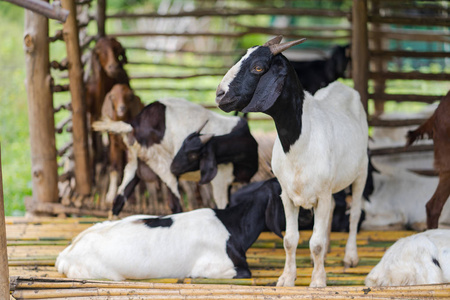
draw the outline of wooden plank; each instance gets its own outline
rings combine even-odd
[[[446,73],[423,73],[416,71],[411,72],[380,72],[376,73],[372,72],[369,73],[369,79],[376,79],[380,78],[391,79],[414,80],[421,80],[444,81],[450,81],[450,74]]]

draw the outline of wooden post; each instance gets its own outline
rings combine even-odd
[[[28,102],[29,125],[32,171],[33,202],[58,202],[58,189],[57,185],[58,181],[56,154],[55,129],[53,107],[53,98],[51,88],[53,81],[50,73],[48,31],[48,19],[36,13],[26,10],[25,15],[25,31],[24,42],[26,70],[26,86]]]
[[[97,3],[97,20],[98,36],[100,37],[104,37],[106,34],[105,28],[106,18],[106,0],[98,0]]]
[[[0,147],[0,299],[10,299],[9,276],[9,272],[7,251],[6,230],[5,219],[4,202],[3,189],[2,178],[1,155],[1,144]]]
[[[361,101],[367,113],[368,97],[369,59],[368,51],[367,14],[367,0],[353,0],[352,15],[352,75],[354,82],[354,88],[360,93]]]
[[[78,27],[76,17],[76,3],[72,0],[62,0],[62,7],[70,11],[69,15],[63,27],[63,35],[66,45],[68,64],[72,110],[72,121],[73,127],[72,131],[75,168],[76,192],[81,195],[89,195],[91,191],[91,175],[88,148],[88,138],[86,108],[86,92],[83,80],[83,71],[81,61],[81,57],[78,34]]]
[[[373,50],[378,51],[383,51],[383,35],[380,33],[382,26],[380,23],[373,23],[372,26],[374,33],[372,41],[373,41]],[[380,78],[374,80],[374,93],[379,95],[384,94],[385,90],[385,79],[380,77]],[[381,72],[385,71],[385,67],[386,65],[385,61],[382,57],[378,56],[375,59],[373,67],[374,67],[374,72]],[[375,113],[374,111],[375,116],[381,115],[384,111],[384,107],[385,101],[380,99],[377,100],[373,99],[374,101]],[[380,5],[379,0],[372,0],[371,15],[379,15],[379,9]]]

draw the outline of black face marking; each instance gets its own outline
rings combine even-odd
[[[173,223],[173,219],[169,217],[154,217],[156,218],[152,218],[142,219],[142,222],[147,226],[151,228],[160,227],[171,227],[171,226]]]
[[[166,126],[165,125],[165,114],[166,106],[161,103],[157,101],[146,106],[130,123],[134,129],[134,136],[138,142],[140,144],[144,146],[149,147],[155,144],[159,144],[163,138],[165,133]]]
[[[433,256],[432,261],[437,267],[441,268],[439,261],[435,258]]]

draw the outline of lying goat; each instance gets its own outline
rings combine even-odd
[[[218,165],[223,164],[232,163],[233,167],[233,176],[221,180],[226,189],[232,186],[230,181],[248,183],[258,169],[258,144],[250,132],[247,121],[242,118],[230,133],[224,135],[216,136],[212,134],[200,134],[201,128],[187,137],[172,161],[170,168],[172,173],[178,177],[186,173],[200,170],[201,174],[200,184],[209,183],[217,175]]]
[[[204,128],[204,132],[222,135],[229,133],[237,126],[241,118],[224,116],[215,113],[199,105],[183,99],[170,98],[156,101],[146,106],[129,124],[124,122],[98,122],[93,125],[94,130],[111,132],[121,134],[128,151],[128,162],[124,170],[124,176],[121,184],[118,189],[118,195],[114,202],[113,214],[118,214],[126,200],[124,191],[128,185],[135,177],[139,159],[147,164],[161,179],[168,187],[171,193],[169,200],[169,205],[173,213],[183,211],[179,201],[178,180],[170,171],[170,166],[175,155],[188,135],[192,133],[193,128],[199,128],[208,121]],[[228,202],[228,186],[223,184],[224,180],[233,182],[233,164],[220,164],[217,168],[217,174],[211,182],[214,199],[218,208],[224,208]]]
[[[347,66],[350,60],[350,45],[343,46],[337,45],[332,48],[330,57],[325,59],[308,61],[289,61],[295,70],[304,89],[312,94],[324,87],[340,78],[344,77]]]
[[[437,228],[442,209],[450,195],[450,91],[443,97],[439,105],[432,116],[427,121],[414,131],[408,131],[408,137],[407,146],[411,145],[415,141],[424,137],[425,133],[430,138],[432,138],[434,143],[434,166],[439,174],[439,184],[431,198],[426,204],[427,222],[428,229]]]
[[[436,229],[430,230],[401,239],[394,243],[385,253],[381,260],[371,271],[366,278],[365,282],[366,286],[394,286],[415,285],[450,283],[450,229]]]
[[[314,97],[303,89],[293,68],[281,52],[304,41],[304,39],[281,44],[281,37],[276,37],[262,46],[252,47],[226,74],[217,89],[216,102],[221,109],[227,112],[235,110],[246,112],[264,112],[274,119],[278,136],[273,148],[272,161],[272,168],[282,187],[282,198],[286,216],[286,234],[284,238],[284,245],[286,252],[286,261],[283,273],[277,282],[277,286],[293,286],[296,278],[296,250],[299,238],[298,223],[299,206],[307,209],[314,208],[314,229],[310,242],[310,248],[314,263],[311,286],[316,287],[326,286],[326,275],[324,263],[329,237],[329,231],[333,206],[332,195],[352,184],[352,192],[353,196],[350,219],[350,231],[345,253],[344,262],[346,267],[356,266],[358,259],[356,242],[357,226],[361,212],[361,199],[367,176],[368,158],[367,154],[368,138],[368,129],[366,114],[356,91],[338,82],[333,83],[317,92]]]
[[[268,197],[259,199],[254,199],[222,210],[206,208],[162,217],[140,215],[128,217],[118,221],[107,221],[95,225],[79,234],[68,247],[59,254],[55,265],[58,271],[71,278],[124,280],[169,277],[177,278],[194,277],[223,278],[243,278],[252,277],[246,259],[246,251],[256,240],[262,231],[268,228],[281,237],[281,222],[273,212],[283,209],[279,199]]]
[[[102,108],[102,120],[120,121],[130,122],[144,107],[139,97],[135,95],[128,85],[124,84],[116,84],[106,96]],[[126,148],[121,137],[114,134],[109,134],[109,159],[110,175],[109,188],[106,197],[106,202],[112,203],[116,195],[118,183],[119,183],[119,175],[123,172]]]

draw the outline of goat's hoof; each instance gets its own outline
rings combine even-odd
[[[359,259],[356,255],[356,258],[347,258],[349,257],[344,258],[343,264],[344,262],[344,268],[352,268],[357,266],[359,261]]]
[[[326,279],[325,281],[321,280],[320,281],[318,280],[314,281],[313,280],[310,284],[310,287],[315,287],[313,288],[322,287],[326,287]]]
[[[295,286],[295,278],[288,278],[291,276],[284,275],[284,274],[280,276],[277,282],[277,286],[280,287],[291,287]]]

